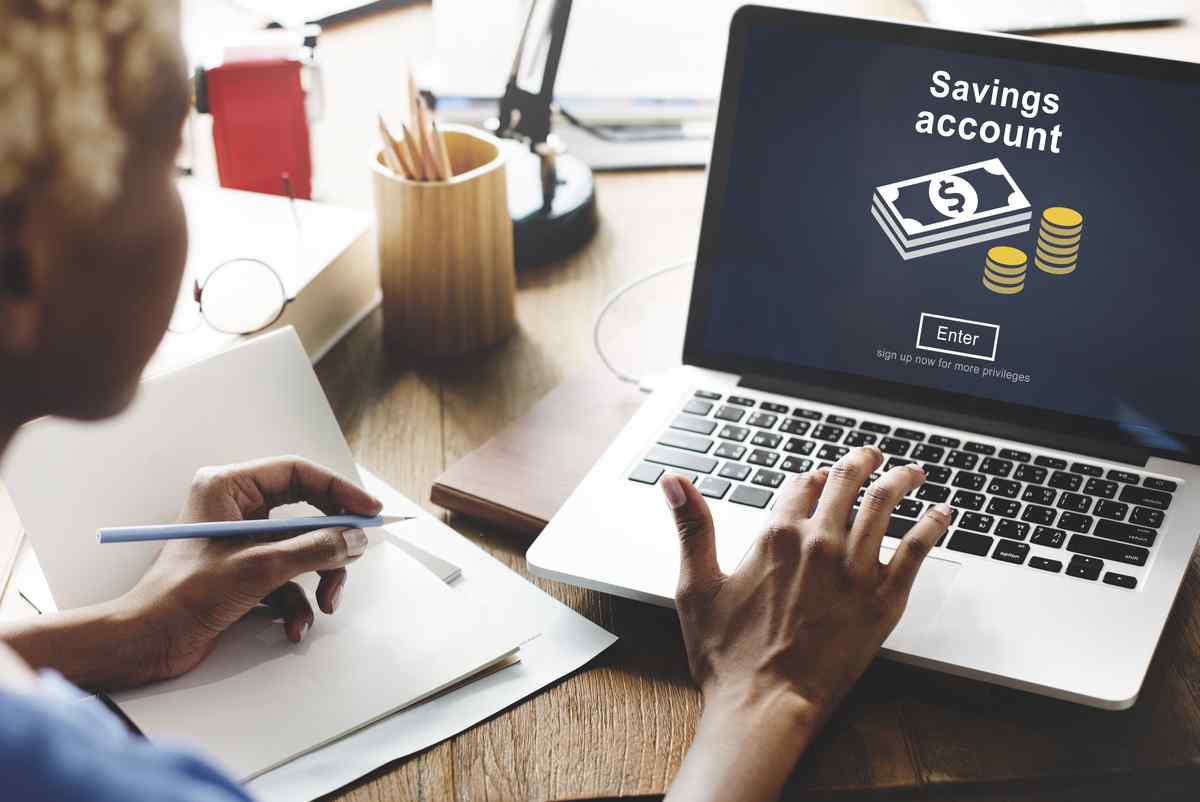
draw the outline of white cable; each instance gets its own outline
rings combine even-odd
[[[629,282],[614,292],[600,308],[594,320],[593,331],[593,342],[595,351],[604,365],[615,378],[622,382],[635,385],[645,392],[649,392],[649,388],[644,385],[644,380],[625,373],[620,370],[613,364],[605,353],[600,342],[600,330],[605,316],[616,303],[631,290],[652,279],[672,271],[691,266],[694,261],[688,260],[654,270]]]

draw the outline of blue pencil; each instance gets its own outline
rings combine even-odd
[[[124,527],[101,528],[96,532],[100,543],[120,543],[196,538],[247,537],[293,535],[331,527],[368,528],[384,526],[403,521],[411,520],[414,516],[378,516],[339,515],[272,519]]]

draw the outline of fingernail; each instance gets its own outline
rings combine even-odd
[[[336,612],[339,606],[344,585],[344,582],[337,586],[330,600],[331,611]]]
[[[948,520],[952,517],[952,509],[950,505],[946,503],[939,503],[932,509]]]
[[[884,457],[883,453],[878,447],[872,446],[868,446],[867,449],[869,451],[880,460],[882,461]]]
[[[309,630],[311,625],[309,621],[304,621],[300,629],[299,641],[303,641]]]
[[[682,506],[686,503],[686,492],[682,485],[682,481],[679,477],[672,475],[664,476],[660,483],[668,504],[671,509],[676,509]]]
[[[926,472],[922,465],[915,463],[909,463],[907,467],[925,477]]]
[[[343,536],[347,549],[348,556],[357,557],[364,553],[368,544],[368,539],[364,531],[356,528],[357,529],[348,529],[343,532]]]

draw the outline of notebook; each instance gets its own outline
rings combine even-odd
[[[564,382],[485,444],[457,461],[435,480],[430,501],[451,511],[495,524],[532,540],[550,520],[647,397],[630,385],[620,383],[607,374],[584,374]],[[578,425],[583,417],[588,425]]]
[[[266,612],[255,611],[223,636],[214,652],[199,668],[181,678],[117,695],[116,700],[149,737],[183,740],[209,754],[243,781],[450,687],[506,659],[539,632],[505,614],[505,605],[456,593],[378,530],[371,530],[371,548],[352,566],[341,607],[335,616],[320,615],[302,644],[290,644]],[[287,329],[255,339],[206,361],[144,382],[138,398],[127,412],[108,422],[87,425],[43,418],[20,430],[2,467],[4,480],[29,535],[59,608],[69,608],[113,598],[131,588],[155,556],[157,544],[98,545],[94,532],[99,526],[174,521],[196,468],[289,453],[307,457],[361,484],[353,459],[295,332]],[[295,504],[283,514],[311,513],[312,509]],[[301,579],[311,592],[316,577]],[[403,522],[390,533],[403,536]]]

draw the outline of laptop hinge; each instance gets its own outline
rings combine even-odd
[[[1100,442],[1093,438],[1062,431],[1052,431],[1019,425],[992,418],[941,410],[909,402],[780,379],[745,375],[738,384],[751,389],[808,399],[977,433],[1137,466],[1144,466],[1151,456],[1150,450],[1125,443]]]

